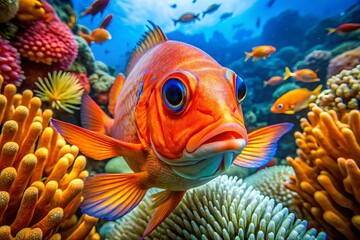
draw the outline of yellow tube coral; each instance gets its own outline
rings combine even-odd
[[[324,229],[332,239],[356,239],[360,234],[360,118],[360,114],[359,110],[351,110],[350,112],[343,114],[341,119],[338,118],[337,114],[333,109],[327,112],[323,110],[315,104],[311,104],[307,119],[303,118],[300,121],[303,132],[295,132],[296,143],[298,147],[297,154],[299,156],[294,159],[290,157],[286,158],[293,168],[296,176],[291,176],[290,182],[285,184],[286,187],[298,193],[298,197],[294,201],[302,212],[303,216],[313,220],[313,224]]]
[[[40,98],[34,97],[30,90],[25,90],[22,94],[18,94],[15,85],[6,85],[4,89],[4,93],[0,95],[0,121],[2,125],[0,141],[0,239],[84,239],[88,236],[92,239],[99,239],[94,227],[98,219],[83,215],[78,222],[75,213],[82,199],[83,179],[89,174],[85,170],[86,160],[85,156],[77,156],[79,152],[78,147],[67,145],[64,140],[48,125],[53,112],[48,110],[42,111]],[[68,221],[75,218],[76,221]]]

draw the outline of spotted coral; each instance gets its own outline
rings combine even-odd
[[[259,192],[247,187],[241,180],[237,181],[237,178],[229,178],[224,175],[202,186],[188,191],[179,205],[169,217],[145,239],[273,239],[277,238],[292,239],[325,239],[327,234],[321,233],[317,234],[316,229],[306,230],[307,222],[299,219],[295,220],[295,215],[291,213],[280,204],[276,205],[274,200],[259,194]],[[107,237],[108,240],[119,239],[139,239],[141,236],[151,216],[151,200],[147,195],[140,205],[128,214],[119,220]]]
[[[4,79],[4,83],[9,84],[7,83],[12,83],[18,86],[20,85],[24,77],[23,72],[20,66],[20,56],[16,49],[12,46],[11,46],[7,40],[0,38],[0,74]]]
[[[0,228],[0,239],[23,239],[85,239],[98,220],[85,214],[78,220],[75,214],[82,199],[83,180],[89,173],[85,171],[86,157],[78,155],[78,147],[68,145],[49,124],[52,114],[51,110],[40,111],[41,102],[39,98],[33,96],[33,91],[25,90],[22,94],[18,94],[15,85],[9,84],[4,87],[4,92],[0,96],[0,121],[2,125],[0,140]]]
[[[79,82],[78,78],[70,73],[66,72],[56,72],[56,71],[51,74],[49,73],[47,78],[44,79],[40,78],[35,84],[39,89],[34,90],[35,94],[44,102],[49,102],[52,109],[61,109],[68,112],[73,113],[73,110],[81,109],[77,105],[81,104],[81,97],[83,93],[84,89]]]
[[[338,74],[329,78],[327,81],[327,85],[328,89],[325,90],[320,93],[317,98],[316,103],[321,107],[327,111],[332,109],[341,114],[348,111],[352,109],[360,109],[360,64],[357,67],[350,70],[344,70]]]
[[[323,110],[315,104],[311,104],[308,119],[302,118],[300,121],[303,132],[295,132],[296,143],[298,147],[297,154],[299,156],[294,159],[290,157],[286,158],[294,170],[295,176],[290,177],[290,182],[285,184],[287,188],[298,193],[298,197],[293,200],[302,212],[302,217],[308,218],[312,224],[325,230],[332,239],[357,239],[360,234],[360,226],[359,222],[360,216],[360,185],[360,112],[357,110],[352,110],[344,115],[339,119],[335,111],[331,110],[327,112]]]

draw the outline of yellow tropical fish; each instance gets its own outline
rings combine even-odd
[[[309,104],[315,101],[315,97],[320,94],[322,87],[322,85],[317,86],[313,91],[311,91],[306,88],[301,88],[292,90],[284,94],[278,98],[272,106],[270,110],[274,113],[278,113],[293,114],[309,106]]]
[[[158,226],[176,207],[187,190],[205,183],[226,172],[232,163],[246,167],[259,167],[266,164],[274,155],[278,139],[293,127],[291,123],[283,123],[269,126],[248,134],[245,127],[241,104],[246,92],[245,82],[231,70],[223,67],[203,51],[185,43],[168,40],[160,29],[152,23],[152,30],[146,34],[130,57],[126,81],[123,75],[118,76],[110,93],[109,112],[113,114],[113,119],[106,115],[102,110],[88,95],[84,95],[81,112],[83,128],[53,119],[52,123],[57,131],[69,142],[77,145],[84,154],[94,159],[102,160],[118,156],[123,156],[134,173],[128,174],[98,174],[86,178],[83,194],[84,199],[80,207],[83,212],[96,217],[108,219],[117,219],[129,212],[140,202],[149,188],[161,188],[165,190],[156,194],[153,205],[156,209],[144,233],[143,238]]]

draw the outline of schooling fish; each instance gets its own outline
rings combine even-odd
[[[223,13],[220,17],[220,19],[221,21],[226,19],[232,16],[234,14],[231,12],[227,12]]]
[[[292,128],[292,123],[282,123],[266,127],[248,134],[245,128],[241,105],[246,93],[245,82],[231,70],[223,67],[203,51],[193,46],[180,42],[168,40],[159,27],[151,23],[152,27],[139,43],[130,57],[126,71],[127,79],[121,73],[116,79],[110,93],[109,112],[113,114],[112,119],[87,95],[83,96],[81,114],[83,128],[57,120],[52,119],[52,123],[57,131],[69,142],[78,146],[81,152],[93,159],[103,160],[117,156],[123,156],[134,173],[126,174],[98,174],[86,178],[83,193],[84,199],[80,207],[82,211],[90,215],[111,220],[117,219],[129,212],[140,202],[149,188],[160,188],[165,190],[154,195],[153,208],[156,209],[143,235],[142,239],[158,226],[176,207],[188,189],[201,185],[226,172],[232,163],[246,167],[259,167],[267,163],[274,155],[278,139]]]
[[[350,33],[359,29],[360,29],[360,24],[358,23],[346,23],[341,25],[336,28],[328,28],[328,35],[329,35],[335,32],[341,33],[343,34]]]
[[[185,13],[181,15],[177,20],[173,19],[172,19],[174,23],[174,26],[176,26],[177,22],[184,23],[189,23],[194,21],[195,22],[196,20],[200,20],[199,18],[199,14],[189,13]]]
[[[92,3],[85,11],[81,13],[81,16],[92,15],[91,21],[92,21],[94,16],[98,13],[100,12],[102,14],[104,10],[108,5],[110,0],[96,0],[92,2]]]
[[[299,111],[308,107],[310,103],[314,102],[316,96],[319,95],[322,88],[322,85],[317,86],[313,91],[311,91],[305,88],[301,88],[289,91],[278,98],[272,106],[270,110],[274,113],[278,113],[293,114]]]
[[[294,77],[297,81],[304,82],[308,82],[306,83],[313,82],[317,82],[321,80],[318,77],[316,72],[310,69],[303,69],[297,70],[293,72],[287,67],[285,69],[285,74],[283,79],[286,80],[290,77]]]
[[[254,47],[252,49],[252,52],[248,53],[249,52],[245,52],[246,56],[245,61],[244,59],[245,63],[250,57],[253,57],[252,61],[256,61],[261,58],[265,58],[264,59],[269,56],[274,52],[276,51],[276,48],[272,46],[268,45],[264,45],[260,46]]]
[[[283,81],[283,77],[279,76],[275,76],[271,77],[268,81],[264,81],[263,84],[264,87],[268,85],[273,86],[278,85]]]
[[[206,14],[210,14],[216,11],[220,8],[221,4],[213,4],[209,6],[203,13],[202,17],[203,19]]]
[[[100,28],[104,28],[106,29],[109,25],[111,22],[113,18],[113,14],[108,14],[101,23],[99,27]]]

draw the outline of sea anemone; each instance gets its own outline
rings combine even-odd
[[[81,97],[84,91],[76,76],[75,76],[70,73],[61,71],[57,72],[56,71],[51,74],[49,73],[47,78],[43,79],[39,77],[38,81],[34,84],[39,88],[33,91],[42,101],[50,103],[53,109],[61,109],[66,111],[72,113],[76,110],[80,109],[77,105],[81,103]]]
[[[189,190],[173,213],[145,239],[276,239],[326,239],[326,234],[322,232],[318,234],[315,229],[307,230],[307,222],[299,219],[295,220],[296,216],[281,204],[276,205],[274,200],[262,195],[251,187],[247,188],[242,180],[237,181],[237,178],[228,177],[224,175],[200,187]],[[148,194],[141,203],[133,210],[121,219],[116,222],[117,223],[107,237],[108,240],[119,239],[140,239],[151,216],[151,207],[152,203]]]

